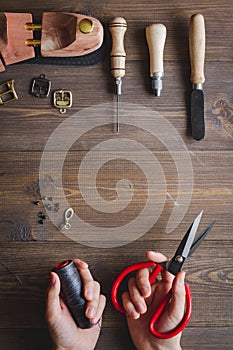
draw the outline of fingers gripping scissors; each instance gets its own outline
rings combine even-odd
[[[135,272],[140,269],[145,268],[152,268],[152,271],[149,277],[150,284],[152,285],[158,275],[162,270],[166,270],[175,275],[181,270],[184,263],[194,252],[199,246],[210,231],[214,224],[213,222],[194,240],[203,212],[200,212],[193,222],[184,236],[178,247],[174,256],[168,261],[157,263],[149,261],[133,264],[122,271],[113,284],[111,295],[113,306],[120,312],[125,313],[125,311],[119,300],[119,289],[122,285],[124,280],[130,276],[132,277],[132,272]],[[168,339],[173,337],[180,333],[187,325],[190,319],[192,311],[192,297],[190,287],[189,285],[185,285],[186,297],[186,308],[184,316],[181,322],[172,330],[166,333],[161,333],[156,330],[156,322],[167,306],[172,296],[172,289],[167,293],[161,303],[155,311],[150,321],[150,332],[159,339]]]

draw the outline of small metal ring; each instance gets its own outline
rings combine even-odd
[[[65,221],[66,223],[73,217],[74,211],[72,208],[68,208],[67,210],[66,208],[65,215]]]
[[[62,230],[66,229],[64,230],[69,230],[71,228],[71,224],[67,222],[65,223],[60,225],[60,229]]]
[[[67,222],[66,224],[65,222],[64,229],[69,230],[71,228],[71,224]]]
[[[66,109],[64,108],[60,108],[59,110],[60,114],[65,114],[66,113]]]

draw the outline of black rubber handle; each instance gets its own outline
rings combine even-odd
[[[93,324],[89,322],[88,318],[85,316],[86,302],[84,298],[83,293],[82,282],[78,271],[73,261],[72,260],[68,260],[59,264],[54,267],[53,271],[57,273],[60,279],[61,283],[61,295],[69,310],[78,327],[85,329],[89,328],[93,326]]]

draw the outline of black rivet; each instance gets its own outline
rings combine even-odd
[[[42,212],[38,212],[38,217],[44,220],[46,219],[46,215]]]
[[[34,205],[39,205],[41,203],[38,201],[33,202]]]
[[[40,224],[44,224],[44,220],[42,219],[41,219],[37,222]]]

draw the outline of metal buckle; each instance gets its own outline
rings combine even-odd
[[[31,90],[31,94],[39,98],[43,98],[48,97],[51,87],[51,81],[47,79],[46,79],[44,74],[42,74],[38,77],[33,79],[32,84]]]
[[[62,89],[54,92],[54,97],[53,99],[54,107],[58,108],[61,114],[64,114],[66,111],[66,109],[71,107],[72,105],[72,95],[71,91],[63,89]]]
[[[0,106],[11,102],[15,100],[18,100],[18,97],[16,92],[14,88],[14,80],[10,80],[6,81],[1,84],[0,85]]]

